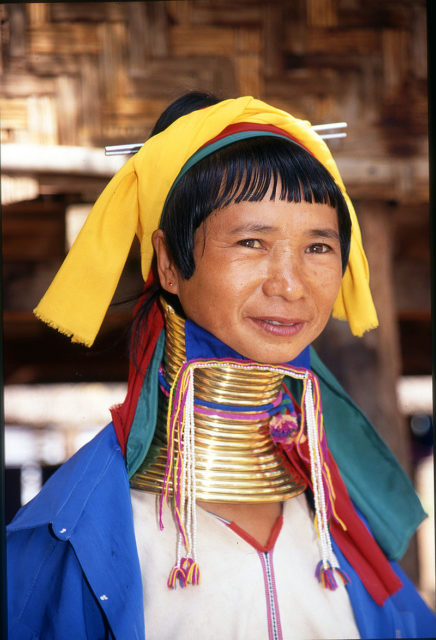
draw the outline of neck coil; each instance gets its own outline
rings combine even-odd
[[[285,500],[301,493],[306,487],[296,476],[281,450],[272,440],[269,433],[269,415],[258,408],[279,402],[283,375],[272,371],[235,369],[225,366],[197,369],[194,375],[195,401],[194,417],[195,423],[195,459],[196,499],[218,502],[268,502]],[[143,463],[131,480],[131,487],[159,494],[162,490],[168,450],[166,427],[168,408],[168,398],[161,390],[156,431],[151,446]],[[167,339],[164,362],[167,382],[171,384],[186,358],[184,320],[176,314],[172,307],[163,302],[165,312]],[[211,404],[225,406],[225,411],[210,409]],[[177,456],[178,440],[175,444]]]

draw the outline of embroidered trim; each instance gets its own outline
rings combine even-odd
[[[280,612],[278,602],[273,563],[273,551],[264,553],[258,552],[262,567],[264,576],[265,592],[267,609],[268,627],[268,632],[269,640],[283,640],[280,616]]]

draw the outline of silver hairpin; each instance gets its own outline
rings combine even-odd
[[[312,125],[312,129],[316,131],[320,131],[345,128],[348,126],[346,122],[338,122],[334,123],[330,123],[317,125]],[[329,134],[332,135],[336,135],[334,134]],[[340,134],[343,135],[347,135],[345,134]]]
[[[139,151],[139,150],[143,145],[145,143],[129,143],[131,144],[117,145],[111,145],[105,147],[105,156],[120,155],[133,154]]]
[[[129,144],[105,146],[105,156],[133,154],[138,152],[143,145],[143,143],[131,143]],[[313,125],[312,128],[316,131],[328,131],[334,129],[340,129],[348,127],[346,122],[338,122],[336,123],[332,123],[317,125]],[[322,139],[344,138],[348,135],[344,132],[334,132],[330,133],[319,134]]]
[[[345,128],[348,126],[346,122],[339,122],[335,123],[331,123],[318,125],[313,125],[311,128],[318,132],[323,131],[328,131],[334,129],[340,129]],[[339,138],[343,138],[347,136],[347,132],[333,132],[331,133],[327,133],[321,134],[320,132],[320,137],[326,140],[329,139]]]

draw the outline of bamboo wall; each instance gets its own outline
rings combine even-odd
[[[96,146],[145,137],[151,125],[168,102],[189,88],[203,88],[227,97],[245,94],[259,96],[314,122],[336,121],[346,117],[351,126],[345,152],[355,158],[376,159],[426,155],[426,71],[425,4],[422,0],[273,0],[267,3],[254,0],[183,0],[177,1],[98,3],[37,3],[1,5],[2,140]]]
[[[373,286],[382,321],[380,330],[357,344],[343,327],[334,325],[320,349],[377,421],[386,411],[368,400],[368,384],[380,380],[387,385],[388,405],[393,406],[393,382],[399,373],[426,373],[430,372],[429,343],[430,322],[428,228],[427,126],[425,0],[183,0],[147,2],[14,3],[0,5],[1,142],[100,147],[109,144],[144,140],[157,116],[172,99],[189,89],[205,89],[225,98],[250,93],[315,123],[344,120],[349,123],[348,138],[330,144],[359,213],[373,268]],[[37,328],[30,312],[64,255],[65,211],[69,205],[92,202],[107,181],[104,177],[87,175],[86,169],[76,175],[15,170],[4,176],[12,199],[4,209],[4,292],[8,382],[65,377],[67,372],[55,358],[40,362],[48,335]],[[23,344],[42,335],[40,352],[31,341],[34,358]],[[123,377],[126,365],[111,368],[113,377]],[[98,376],[98,366],[91,367],[82,375]],[[367,370],[368,383],[361,383]]]
[[[251,93],[314,123],[348,121],[348,139],[330,144],[359,215],[372,271],[372,285],[381,320],[380,329],[359,341],[351,337],[346,325],[332,322],[318,348],[407,468],[409,440],[406,425],[398,412],[394,387],[399,373],[430,374],[430,316],[426,64],[426,17],[424,0],[183,0],[144,2],[101,2],[9,3],[0,5],[0,91],[1,137],[2,144],[67,145],[90,147],[144,140],[157,117],[169,102],[191,88],[211,91],[224,98]],[[109,314],[95,352],[86,353],[34,320],[31,311],[65,255],[65,213],[69,206],[93,202],[108,178],[92,174],[84,168],[73,172],[19,170],[3,171],[3,194],[8,204],[3,208],[5,365],[6,382],[121,380],[127,376],[125,342],[119,333],[130,314],[118,307]],[[121,286],[121,294],[132,293],[137,285],[134,254]]]

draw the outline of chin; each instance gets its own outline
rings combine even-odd
[[[239,354],[250,360],[264,364],[279,365],[293,360],[304,350],[305,346],[300,348],[286,351],[268,350],[263,350],[255,351],[249,350]]]

